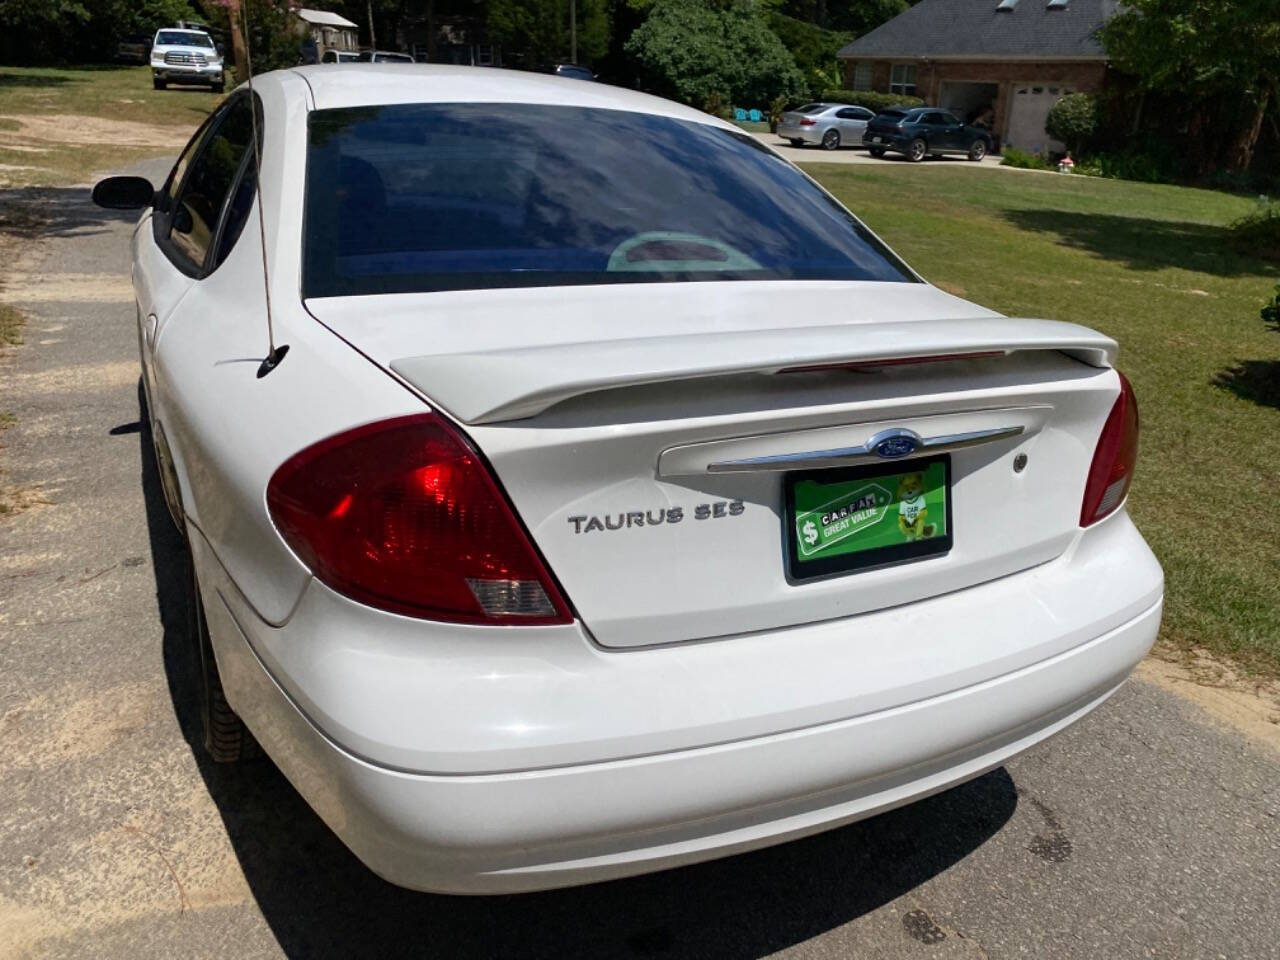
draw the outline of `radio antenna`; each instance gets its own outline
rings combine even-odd
[[[286,344],[279,347],[275,344],[265,236],[261,141],[259,128],[257,102],[252,86],[253,71],[252,67],[248,4],[241,4],[242,15],[240,19],[245,51],[246,79],[249,94],[258,200],[257,205],[265,300],[269,351],[258,368],[257,377],[262,378],[272,371],[282,361],[289,348]]]

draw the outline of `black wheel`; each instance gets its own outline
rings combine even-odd
[[[225,764],[253,759],[261,755],[261,748],[227,701],[216,665],[194,566],[192,561],[188,602],[190,640],[196,649],[192,651],[200,702],[200,716],[204,748],[215,763]]]
[[[167,86],[167,82],[163,80],[157,78],[153,78],[153,86],[155,90],[165,90]]]
[[[832,129],[825,132],[822,137],[821,144],[824,149],[829,150],[835,150],[839,148],[840,144],[840,133],[836,130]]]
[[[225,86],[223,82],[219,82],[211,85],[211,91],[216,94],[221,94],[224,92]]]
[[[868,150],[871,157],[878,158],[883,158],[886,154],[886,148],[882,147],[872,147]]]
[[[907,157],[912,162],[920,162],[925,158],[928,152],[926,142],[922,139],[918,138],[911,141],[907,149]]]
[[[792,146],[798,148],[803,146],[804,142],[802,139],[796,138],[791,138],[789,141]]]
[[[979,139],[974,141],[971,145],[968,151],[968,158],[972,161],[981,161],[986,156],[987,150],[987,146],[984,140]]]

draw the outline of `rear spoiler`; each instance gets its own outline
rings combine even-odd
[[[793,327],[569,343],[476,352],[425,355],[392,361],[392,371],[465,424],[482,424],[530,418],[567,399],[609,389],[678,380],[749,373],[771,374],[791,369],[959,354],[1004,353],[1028,350],[1056,350],[1094,367],[1112,367],[1118,346],[1115,341],[1086,327],[1058,321],[994,317],[984,318]]]

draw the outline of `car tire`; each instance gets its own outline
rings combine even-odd
[[[927,145],[923,139],[917,138],[908,143],[906,154],[909,161],[917,163],[923,161],[928,154],[928,150]]]
[[[221,94],[225,91],[225,86],[224,82],[219,82],[211,85],[211,92],[217,94]]]
[[[968,159],[972,161],[978,162],[984,159],[987,153],[987,147],[984,140],[978,139],[973,142],[968,151]]]
[[[167,87],[167,82],[163,80],[159,79],[153,79],[153,86],[155,90],[165,90]]]
[[[825,132],[822,137],[821,144],[823,148],[830,151],[840,148],[840,134],[838,130],[831,129]]]
[[[790,138],[789,141],[792,147],[800,148],[804,145],[804,141],[799,138]]]
[[[228,764],[258,758],[262,753],[260,746],[227,701],[215,660],[193,560],[190,560],[190,588],[188,600],[188,626],[195,669],[195,679],[199,693],[200,723],[204,749],[213,763]]]
[[[886,154],[886,148],[882,147],[872,147],[868,150],[871,157],[878,158],[884,158]]]

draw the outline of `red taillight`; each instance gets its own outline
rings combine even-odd
[[[416,617],[477,624],[547,624],[572,622],[571,611],[484,462],[460,433],[434,413],[369,424],[324,440],[291,457],[274,474],[267,488],[268,511],[284,539],[321,581],[343,594],[368,605]]]
[[[816,121],[812,118],[806,117],[802,117],[799,122],[801,126],[811,126],[816,125]]]
[[[1081,526],[1088,526],[1102,519],[1119,507],[1127,494],[1136,465],[1138,452],[1139,420],[1136,398],[1129,381],[1120,373],[1121,391],[1111,410],[1095,450],[1086,485],[1081,512]]]

